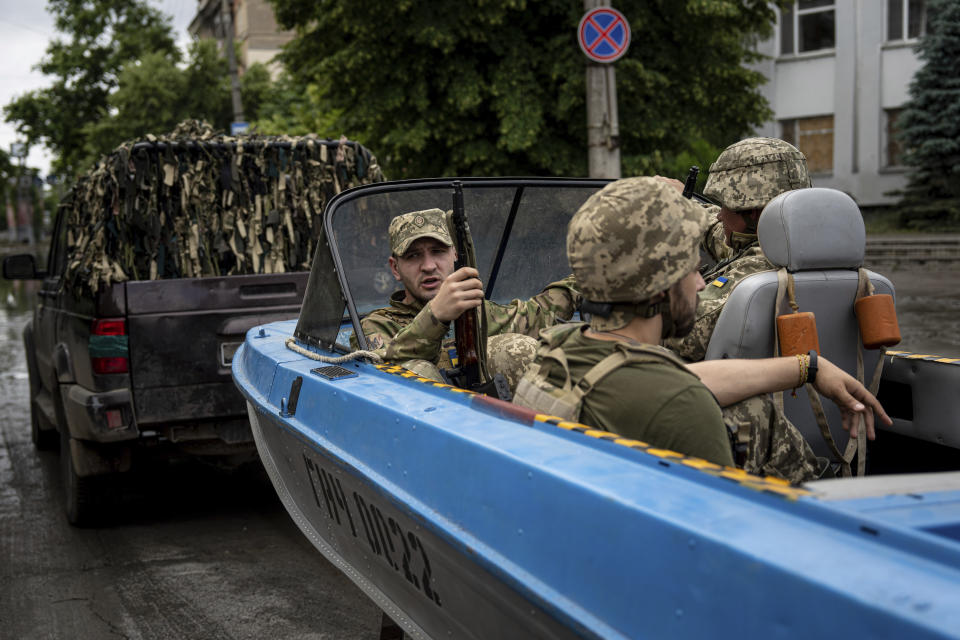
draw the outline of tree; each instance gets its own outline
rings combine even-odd
[[[11,161],[10,155],[0,148],[0,229],[7,229],[6,211],[7,205],[15,199],[16,189],[17,170]]]
[[[424,3],[407,0],[271,0],[280,24],[297,32],[281,57],[301,94],[314,102],[330,128],[316,133],[333,137],[343,133],[375,149],[390,177],[469,174],[523,174],[586,175],[585,59],[576,43],[576,28],[583,11],[580,1],[478,0]],[[681,154],[713,153],[768,119],[770,110],[757,91],[764,77],[742,65],[758,58],[751,45],[769,33],[775,14],[766,0],[624,0],[617,5],[631,23],[634,41],[627,55],[616,63],[622,152],[625,173],[645,173],[675,166]]]
[[[127,63],[149,53],[175,62],[179,60],[168,18],[142,0],[48,0],[48,10],[54,15],[56,30],[66,36],[51,41],[37,69],[54,79],[52,86],[23,94],[4,107],[6,121],[13,123],[29,144],[43,143],[55,154],[54,167],[58,173],[73,176],[79,171],[88,143],[85,127],[107,115],[107,96],[116,88],[121,68]]]
[[[960,75],[957,70],[960,59],[960,5],[954,0],[929,0],[927,6],[927,34],[920,40],[918,54],[923,66],[917,71],[910,85],[910,98],[898,122],[905,151],[904,162],[912,168],[903,197],[899,205],[901,226],[919,229],[956,228],[960,223]]]
[[[269,135],[291,135],[298,136],[314,133],[334,137],[338,128],[337,121],[342,111],[324,106],[321,92],[316,84],[302,85],[288,73],[283,72],[272,86],[273,91],[263,97],[255,125],[258,132]]]
[[[227,131],[232,120],[230,84],[226,60],[218,51],[216,41],[200,40],[191,44],[187,64],[181,66],[168,56],[158,53],[146,53],[142,59],[128,62],[119,73],[117,89],[106,98],[109,114],[83,128],[88,160],[94,160],[113,149],[124,140],[142,137],[148,133],[163,134],[172,131],[179,122],[188,119],[206,120],[218,130]],[[247,113],[255,117],[261,104],[271,92],[272,81],[264,65],[254,63],[241,78],[241,96]]]

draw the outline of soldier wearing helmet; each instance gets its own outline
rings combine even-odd
[[[748,471],[799,482],[819,477],[827,468],[826,460],[818,460],[799,432],[776,407],[767,394],[809,382],[841,407],[845,427],[856,433],[860,413],[864,413],[868,437],[873,438],[873,411],[890,423],[878,402],[861,384],[821,356],[817,377],[808,379],[809,356],[748,360],[721,360],[688,364],[658,343],[664,335],[684,336],[696,315],[697,293],[705,285],[698,272],[700,239],[709,224],[700,207],[657,178],[639,177],[615,181],[591,196],[570,221],[567,237],[568,257],[584,297],[583,307],[592,311],[589,323],[566,324],[542,330],[536,359],[519,383],[513,402],[541,412],[723,465],[739,464]]]
[[[734,287],[746,276],[774,268],[761,251],[756,231],[760,212],[773,198],[786,191],[811,187],[805,156],[791,144],[779,139],[760,137],[742,140],[728,147],[711,166],[703,194],[720,204],[720,208],[704,209],[704,215],[715,218],[705,233],[701,247],[717,264],[703,274],[707,287],[701,292],[697,317],[693,328],[686,338],[669,340],[663,343],[688,361],[702,360],[722,308]],[[681,183],[673,181],[675,188],[683,189]]]
[[[389,228],[391,254],[388,261],[391,272],[402,288],[391,296],[389,306],[371,312],[360,322],[368,343],[382,358],[398,363],[423,376],[441,381],[440,369],[452,369],[456,357],[451,323],[464,312],[479,307],[485,295],[476,268],[466,267],[453,271],[456,253],[447,223],[446,214],[438,208],[403,214],[392,218]],[[573,316],[581,300],[575,280],[571,277],[549,284],[543,292],[527,301],[515,300],[505,306],[487,300],[485,307],[488,341],[488,364],[491,374],[502,373],[512,390],[535,353],[537,331]]]

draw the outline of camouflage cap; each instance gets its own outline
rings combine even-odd
[[[389,230],[391,253],[396,256],[401,256],[415,240],[424,237],[434,238],[449,246],[454,245],[446,222],[446,216],[442,210],[435,208],[426,210],[412,212],[396,216],[390,221]]]
[[[651,177],[634,177],[615,181],[592,195],[580,208],[568,224],[567,251],[570,264],[585,298],[596,302],[629,303],[642,302],[667,289],[695,270],[699,263],[699,243],[711,221],[700,205],[687,198],[671,186]]]
[[[783,192],[811,186],[805,156],[794,146],[780,139],[761,137],[755,137],[742,140],[726,148],[711,166],[703,194],[733,211],[739,211],[762,208],[772,199]]]

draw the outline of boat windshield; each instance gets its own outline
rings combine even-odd
[[[393,217],[408,212],[433,208],[452,209],[454,178],[371,184],[344,193],[332,200],[324,215],[324,231],[315,253],[313,267],[297,330],[298,339],[327,348],[348,348],[349,330],[357,331],[360,318],[371,310],[386,306],[390,295],[400,287],[389,270],[388,225]],[[565,247],[567,223],[582,203],[607,180],[534,178],[524,179],[489,179],[461,178],[464,206],[475,246],[478,266],[488,299],[500,302],[529,297],[542,290],[545,285],[570,274]],[[340,330],[345,321],[347,331]]]

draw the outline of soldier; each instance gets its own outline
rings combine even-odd
[[[390,296],[390,306],[373,311],[362,320],[361,324],[369,346],[385,359],[398,363],[426,377],[441,380],[439,369],[453,368],[454,349],[451,323],[464,312],[479,307],[485,295],[476,269],[468,267],[453,271],[456,253],[443,210],[431,209],[399,215],[391,221],[389,229],[391,253],[388,262],[392,274],[403,288]],[[543,292],[528,301],[515,300],[505,306],[488,301],[485,306],[488,335],[488,364],[491,374],[503,373],[511,389],[515,387],[525,365],[532,361],[536,348],[536,335],[539,330],[570,318],[580,304],[580,295],[572,276],[549,285]]]
[[[703,275],[707,285],[701,293],[694,327],[686,337],[668,340],[663,343],[689,362],[703,360],[711,336],[721,311],[733,288],[746,276],[775,268],[761,252],[756,231],[760,214],[767,203],[782,192],[811,186],[805,156],[793,146],[779,139],[759,137],[746,139],[729,146],[711,167],[703,193],[721,204],[720,208],[704,208],[701,213],[712,220],[702,239],[701,249],[717,263]],[[676,189],[683,190],[683,184],[675,180],[669,180]]]
[[[853,378],[822,357],[801,356],[751,360],[720,360],[687,364],[657,342],[665,335],[684,336],[696,318],[697,294],[705,285],[698,271],[698,245],[707,223],[699,206],[656,178],[627,178],[610,184],[589,198],[570,222],[567,238],[568,257],[587,305],[594,310],[589,323],[566,324],[541,331],[537,357],[518,385],[514,402],[550,414],[723,465],[739,464],[752,473],[774,475],[797,483],[816,478],[827,469],[826,460],[819,461],[795,427],[778,411],[767,393],[797,387],[809,382],[842,408],[844,427],[856,435],[863,414],[868,438],[874,439],[874,412],[887,423],[891,422],[876,399]]]

